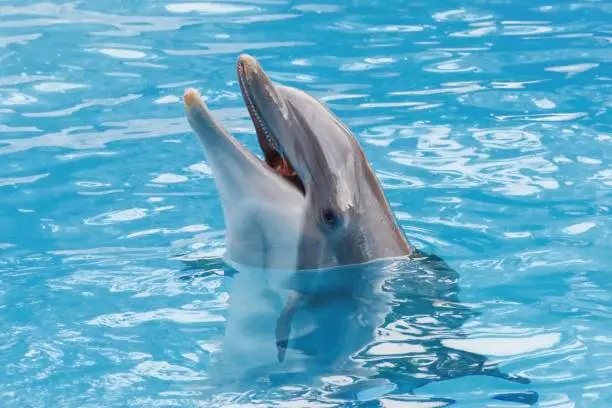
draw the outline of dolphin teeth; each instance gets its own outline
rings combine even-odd
[[[279,151],[278,146],[274,140],[271,136],[269,131],[265,124],[258,113],[253,102],[249,96],[245,82],[244,75],[244,69],[240,64],[238,67],[239,73],[238,78],[241,89],[248,109],[253,119],[254,124],[258,127],[263,131],[264,136],[269,144],[277,151]]]
[[[261,146],[264,151],[265,161],[276,173],[286,178],[291,178],[298,177],[290,162],[286,157],[284,153],[272,136],[270,131],[261,117],[256,108],[254,103],[249,94],[245,76],[245,70],[241,63],[237,65],[238,74],[238,82],[246,105],[256,130]],[[266,146],[263,145],[263,140],[265,140]],[[297,187],[303,191],[303,187]]]

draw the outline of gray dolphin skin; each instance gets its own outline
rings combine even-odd
[[[358,142],[344,124],[317,99],[297,89],[272,83],[256,60],[249,55],[240,55],[237,65],[238,77],[244,99],[253,122],[264,157],[262,162],[248,151],[215,120],[196,91],[188,88],[184,97],[188,120],[200,140],[220,192],[227,228],[227,259],[244,265],[268,268],[313,269],[359,264],[378,259],[408,256],[412,251]]]

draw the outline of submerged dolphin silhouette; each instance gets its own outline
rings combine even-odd
[[[263,162],[247,150],[215,120],[198,93],[192,89],[185,90],[184,100],[188,121],[198,137],[218,187],[227,228],[227,250],[225,258],[240,271],[233,280],[225,348],[228,354],[245,370],[283,362],[290,348],[299,369],[314,356],[318,356],[318,363],[336,361],[365,346],[392,310],[393,299],[379,290],[385,279],[366,266],[372,261],[395,258],[421,258],[435,260],[436,269],[453,271],[441,259],[429,257],[412,247],[407,241],[359,144],[345,125],[317,99],[297,89],[272,83],[254,58],[241,54],[237,66],[239,83],[264,156]],[[512,379],[492,368],[489,375]],[[311,349],[316,344],[326,344],[325,348]],[[343,344],[344,349],[333,348],[333,344]],[[436,272],[440,277],[449,272]]]

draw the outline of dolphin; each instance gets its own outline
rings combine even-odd
[[[347,127],[326,107],[311,95],[297,89],[272,83],[257,61],[249,55],[240,55],[237,65],[237,74],[242,94],[255,127],[264,160],[260,160],[246,149],[215,120],[195,89],[186,90],[184,97],[188,121],[200,140],[212,169],[220,193],[227,229],[227,260],[243,265],[266,268],[288,268],[294,270],[308,270],[366,263],[378,259],[408,256],[413,250],[402,232],[379,183],[358,142]]]
[[[214,117],[196,89],[187,89],[183,97],[187,119],[199,140],[218,187],[226,224],[226,260],[240,272],[233,277],[224,352],[235,363],[229,370],[229,376],[235,375],[237,367],[247,373],[284,364],[284,370],[304,371],[306,364],[313,361],[325,368],[364,348],[400,302],[383,289],[390,275],[388,264],[374,264],[374,261],[399,262],[418,260],[431,271],[429,281],[417,282],[422,274],[410,273],[402,285],[428,291],[451,280],[454,285],[431,298],[454,297],[457,291],[455,273],[443,260],[414,248],[407,240],[394,215],[378,180],[353,134],[325,105],[306,92],[272,82],[257,61],[249,55],[240,55],[237,64],[237,73],[242,95],[255,128],[263,159],[259,158],[238,142]],[[486,374],[517,381],[490,368]],[[432,344],[444,356],[448,354],[436,344]],[[459,321],[471,317],[468,312]],[[291,354],[291,361],[284,361]],[[440,378],[448,377],[442,372]]]
[[[184,97],[187,118],[202,146],[218,187],[226,223],[227,260],[240,268],[257,268],[261,270],[311,271],[315,273],[288,274],[277,273],[276,277],[284,276],[282,285],[292,290],[286,294],[275,328],[278,361],[284,360],[291,332],[293,315],[308,302],[308,293],[329,285],[329,274],[325,270],[333,267],[364,264],[375,260],[408,256],[414,251],[403,234],[379,183],[358,142],[348,128],[326,107],[311,95],[297,89],[272,83],[255,58],[242,54],[237,61],[237,75],[243,97],[254,125],[263,157],[263,161],[246,149],[215,119],[196,90],[187,88]]]

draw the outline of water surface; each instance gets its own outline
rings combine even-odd
[[[0,327],[0,405],[8,407],[161,406],[444,406],[456,401],[462,407],[518,405],[494,400],[490,396],[522,389],[538,392],[540,407],[602,407],[612,403],[612,339],[611,252],[612,122],[611,118],[612,4],[606,1],[481,1],[459,2],[246,0],[237,2],[100,1],[46,2],[0,0]],[[355,133],[379,177],[408,238],[415,246],[442,256],[458,273],[461,303],[478,312],[461,324],[465,339],[455,339],[456,329],[435,330],[436,309],[414,308],[388,316],[383,328],[392,336],[377,363],[386,368],[411,360],[416,351],[406,344],[426,344],[426,333],[450,345],[484,354],[504,370],[531,379],[529,387],[518,387],[498,379],[472,375],[427,384],[410,393],[406,386],[416,375],[392,376],[392,382],[360,389],[357,377],[325,376],[317,387],[298,383],[281,387],[254,385],[240,393],[222,393],[206,387],[209,361],[218,350],[225,326],[231,268],[220,262],[200,271],[187,271],[173,256],[194,251],[218,257],[224,246],[224,222],[212,175],[182,113],[181,96],[185,86],[200,89],[218,118],[249,148],[258,149],[254,131],[239,93],[234,64],[241,51],[256,55],[274,80],[303,89],[324,100]]]

